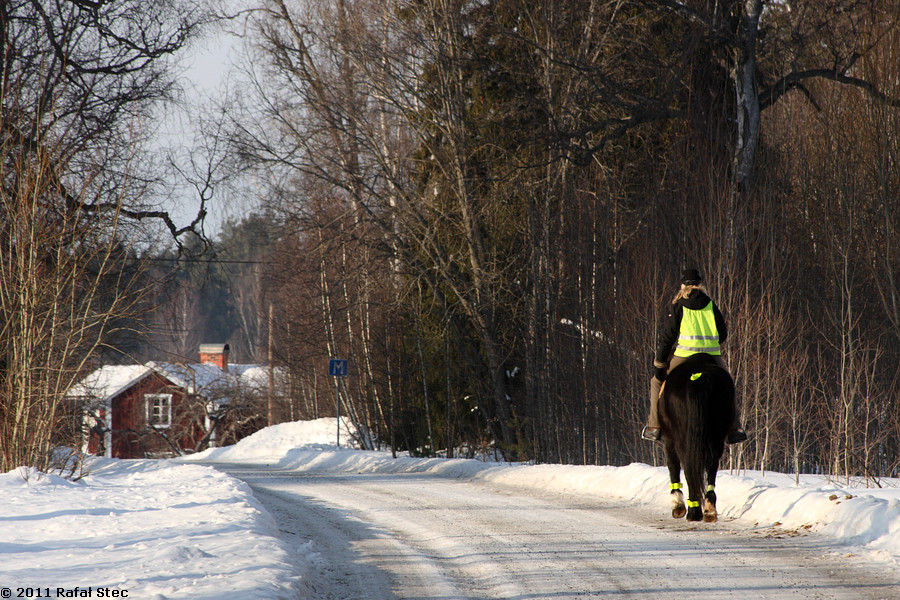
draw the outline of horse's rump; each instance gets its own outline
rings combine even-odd
[[[659,415],[664,436],[668,433],[672,440],[700,439],[712,442],[719,440],[723,442],[733,418],[734,402],[734,383],[728,371],[720,367],[709,354],[695,354],[673,369],[666,377],[664,391],[659,403]]]

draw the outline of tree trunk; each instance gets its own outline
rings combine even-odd
[[[734,149],[732,188],[730,194],[730,267],[734,269],[743,262],[746,251],[746,207],[751,194],[755,164],[759,142],[760,120],[760,106],[757,76],[757,47],[759,22],[762,11],[762,0],[744,0],[738,34],[739,44],[735,51],[734,69],[732,75],[735,91],[735,121],[736,127]]]

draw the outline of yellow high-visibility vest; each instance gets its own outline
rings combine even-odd
[[[704,308],[697,310],[683,308],[683,313],[679,336],[674,353],[677,357],[688,357],[697,353],[707,353],[713,355],[721,355],[721,349],[719,343],[719,334],[716,324],[712,300]]]

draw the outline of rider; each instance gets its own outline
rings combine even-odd
[[[661,388],[668,372],[693,354],[703,352],[711,355],[719,366],[727,370],[721,355],[721,346],[727,338],[727,327],[721,312],[709,296],[698,270],[694,268],[683,271],[680,290],[673,300],[668,317],[659,337],[659,343],[654,362],[654,375],[651,380],[650,393],[650,411],[647,424],[642,430],[642,438],[651,441],[660,441],[660,428],[657,406]],[[740,443],[749,439],[741,426],[738,408],[735,401],[734,419],[725,440],[730,444]]]

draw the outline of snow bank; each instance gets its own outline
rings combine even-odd
[[[188,460],[196,460],[220,462],[245,462],[264,461],[279,457],[296,448],[331,450],[335,449],[338,437],[336,418],[323,418],[315,420],[282,423],[261,430],[241,440],[235,445],[211,449],[191,455]],[[350,423],[342,419],[340,436],[341,448],[357,448],[350,433]]]
[[[89,476],[76,482],[20,468],[0,476],[0,493],[4,499],[4,509],[0,515],[0,585],[14,597],[76,597],[91,587],[90,597],[122,597],[160,600],[169,598],[216,599],[235,597],[252,599],[297,598],[299,578],[293,555],[280,541],[272,518],[262,510],[245,484],[208,467],[167,462],[93,459]]]

